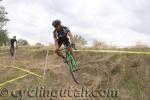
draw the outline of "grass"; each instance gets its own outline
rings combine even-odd
[[[33,75],[29,75],[24,78],[20,79],[16,81],[5,85],[0,88],[6,88],[10,91],[17,89],[33,89],[37,87],[43,87],[47,89],[57,89],[66,88],[70,87],[79,89],[83,86],[92,90],[101,89],[114,89],[119,90],[119,97],[103,97],[77,98],[72,97],[60,98],[56,100],[149,100],[150,98],[150,84],[150,67],[149,69],[150,63],[150,55],[140,54],[130,54],[108,53],[103,53],[81,52],[76,52],[76,55],[81,59],[77,61],[80,66],[80,79],[81,85],[76,85],[71,76],[68,69],[66,64],[63,63],[62,59],[55,55],[53,51],[50,51],[48,59],[48,63],[46,71],[46,75],[45,79],[37,77]],[[17,51],[17,58],[15,62],[15,66],[31,71],[38,74],[43,75],[43,69],[45,65],[45,58],[47,51],[48,47],[20,47]],[[0,84],[6,81],[22,75],[27,74],[27,73],[16,69],[10,68],[5,68],[5,66],[11,66],[13,61],[9,54],[3,52],[9,52],[9,48],[0,48],[0,65],[1,63],[0,70]],[[118,49],[118,50],[141,51],[149,51],[150,49],[146,48],[140,49],[133,48],[131,49]],[[45,100],[45,98],[29,98],[26,94],[22,98],[22,100]],[[2,100],[16,100],[21,97],[13,97],[10,95],[7,97],[3,97]]]

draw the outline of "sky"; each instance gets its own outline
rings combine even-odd
[[[9,32],[9,36],[11,37],[15,35],[19,38],[27,39],[32,45],[38,42],[45,44],[53,43],[53,28],[51,24],[53,20],[57,19],[61,20],[63,25],[68,27],[72,33],[80,35],[85,38],[88,42],[88,44],[91,44],[93,40],[97,40],[105,42],[112,45],[121,46],[131,46],[135,44],[140,41],[145,44],[150,44],[150,19],[149,21],[150,15],[150,0],[79,0],[81,1],[73,0],[3,0],[3,5],[5,6],[8,13],[8,17],[10,20],[7,25]]]

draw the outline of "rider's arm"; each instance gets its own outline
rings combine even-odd
[[[54,44],[55,50],[58,49],[58,42],[57,37],[55,33],[55,30],[53,33],[54,40]]]
[[[68,36],[69,36],[72,44],[75,44],[74,38],[72,33],[70,32],[68,32]]]
[[[72,44],[75,44],[74,38],[72,32],[68,29],[70,28],[66,27],[67,34],[70,38]]]
[[[54,38],[54,43],[55,49],[58,49],[58,42],[57,38]]]

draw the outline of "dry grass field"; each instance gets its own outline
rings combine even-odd
[[[47,48],[43,47],[21,47],[17,49],[15,61],[13,65],[13,58],[9,56],[9,48],[1,48],[0,51],[0,90],[0,100],[150,100],[150,55],[144,54],[130,54],[112,53],[84,52],[80,51],[75,53],[78,57],[78,63],[80,67],[80,73],[79,71],[80,81],[80,85],[77,85],[73,80],[68,69],[68,66],[64,63],[62,59],[55,55],[51,49],[49,52],[48,60],[44,78],[39,76],[43,76],[44,72],[45,63],[45,59],[47,51]],[[89,90],[93,91],[102,89],[113,90],[117,90],[119,95],[110,97],[102,95],[100,96],[94,97],[94,95],[90,97],[82,96],[84,97],[77,97],[71,96],[73,97],[65,96],[67,97],[54,96],[54,95],[59,93],[55,91],[53,96],[49,96],[37,97],[30,96],[23,90],[30,90],[38,88],[36,87],[51,90],[69,89],[74,89],[78,90],[84,87]],[[150,51],[150,49],[136,49],[124,49],[122,50],[141,51]],[[2,89],[8,89],[8,95],[6,92]],[[14,90],[22,90],[21,92],[17,92]],[[32,92],[34,91],[29,91]]]

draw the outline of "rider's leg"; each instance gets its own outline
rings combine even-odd
[[[60,53],[58,49],[56,49],[55,52],[58,56],[64,59],[65,59],[65,57],[61,52]]]
[[[69,50],[75,61],[76,63],[76,57],[74,51],[73,53],[73,48],[72,48],[68,38],[65,38],[64,41],[64,45],[67,47],[69,47]]]
[[[62,53],[57,50],[56,49],[55,53],[64,60],[65,63],[69,63],[68,62],[66,58]]]
[[[10,56],[12,56],[12,51],[10,46]]]
[[[15,53],[14,48],[12,48],[12,55],[14,58]]]
[[[14,54],[14,47],[11,46],[10,49],[10,54],[13,58]]]
[[[65,59],[65,57],[60,51],[59,53],[59,48],[60,48],[62,44],[61,41],[60,42],[59,40],[57,45],[55,45],[55,53],[60,57],[64,59]]]

